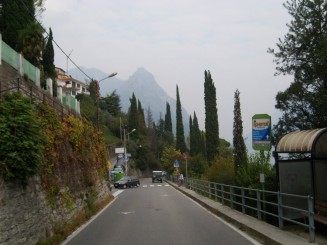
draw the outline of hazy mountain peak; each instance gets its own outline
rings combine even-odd
[[[173,127],[173,131],[175,131],[176,119],[176,100],[170,97],[160,86],[156,81],[154,76],[148,71],[142,67],[140,67],[125,81],[119,79],[114,77],[101,82],[100,91],[102,95],[106,95],[112,93],[115,89],[121,100],[122,111],[127,112],[130,105],[130,99],[133,93],[135,94],[136,98],[140,100],[143,108],[150,108],[156,123],[166,112],[166,102],[170,104]],[[95,79],[99,79],[108,75],[104,72],[94,68],[84,68],[83,70],[90,76]],[[182,109],[185,136],[188,132],[188,124],[189,114],[183,107]],[[68,72],[78,79],[81,77],[83,80],[83,74],[77,69],[73,69]]]
[[[129,80],[136,80],[140,81],[144,83],[156,83],[154,76],[148,71],[142,67],[139,67],[130,78]]]

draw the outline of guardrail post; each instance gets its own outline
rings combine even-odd
[[[225,201],[224,198],[225,200],[224,195],[224,187],[225,186],[221,185],[221,196],[222,204],[225,204]]]
[[[309,228],[309,239],[310,243],[315,242],[315,229],[314,216],[314,212],[313,197],[309,196],[308,197],[308,210]]]
[[[245,204],[245,191],[243,187],[242,187],[241,191],[242,205],[242,213],[246,214],[244,213],[246,213]]]
[[[216,202],[218,198],[216,197],[218,197],[217,190],[217,183],[214,183],[215,199]]]
[[[230,198],[231,208],[234,209],[234,189],[231,185],[230,187]]]
[[[211,182],[208,182],[209,190],[208,189],[209,193],[209,198],[211,199],[212,198],[211,191]]]
[[[261,198],[260,191],[258,190],[256,190],[257,198],[257,215],[259,220],[262,220],[262,216],[261,203]]]
[[[281,193],[279,191],[277,195],[278,199],[278,212],[279,228],[282,229],[283,229],[284,225],[283,214],[282,199]]]

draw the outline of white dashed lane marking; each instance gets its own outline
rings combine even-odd
[[[164,187],[162,186],[166,187],[168,187],[171,186],[167,184],[163,185],[161,184],[155,185],[151,184],[149,185],[142,185],[143,188],[150,187]]]

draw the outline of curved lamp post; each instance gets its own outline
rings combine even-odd
[[[96,85],[96,94],[97,110],[97,128],[99,128],[99,106],[100,90],[100,82],[106,79],[116,76],[119,73],[115,72],[103,78],[98,81],[99,80],[94,80],[94,81]]]

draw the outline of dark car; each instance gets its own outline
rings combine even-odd
[[[114,183],[114,187],[117,188],[124,188],[136,187],[140,186],[140,182],[139,179],[133,176],[124,176],[119,180]]]
[[[164,176],[163,171],[152,171],[152,183],[157,182],[161,182],[162,184],[163,178]]]

